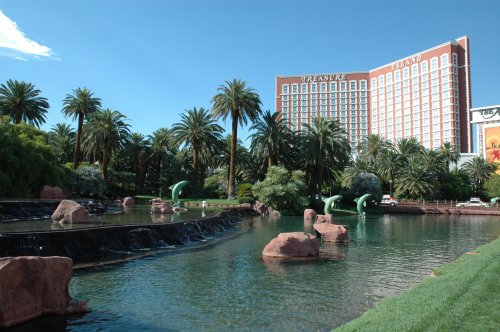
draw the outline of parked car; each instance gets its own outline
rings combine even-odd
[[[396,200],[389,195],[383,195],[382,199],[380,203],[381,206],[397,206],[398,204],[397,200]]]
[[[457,203],[456,206],[459,207],[490,207],[490,204],[485,202],[483,202],[479,199],[481,198],[472,197],[469,201],[465,202]]]

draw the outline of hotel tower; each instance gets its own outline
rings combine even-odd
[[[403,138],[416,137],[425,148],[437,149],[445,142],[452,142],[463,154],[472,152],[471,116],[469,111],[471,106],[469,38],[465,36],[365,72],[349,72],[293,76],[276,76],[276,110],[292,130],[302,130],[304,123],[311,124],[311,120],[316,117],[335,118],[346,132],[353,151],[360,142],[369,134],[378,134],[393,142]]]

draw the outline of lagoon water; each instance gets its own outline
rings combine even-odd
[[[384,298],[398,294],[431,274],[432,270],[493,239],[500,235],[500,221],[498,217],[427,215],[411,216],[380,215],[367,217],[363,222],[356,217],[337,217],[336,222],[349,225],[350,244],[322,244],[320,258],[316,260],[298,261],[264,260],[261,256],[263,247],[280,232],[303,231],[313,232],[312,225],[305,225],[302,217],[284,217],[272,219],[258,217],[244,221],[237,229],[221,237],[207,240],[204,247],[191,246],[179,251],[166,251],[160,254],[112,266],[76,271],[70,285],[70,293],[75,298],[88,301],[92,312],[83,316],[62,318],[46,317],[18,327],[11,331],[29,331],[34,327],[55,331],[327,331],[358,316]]]

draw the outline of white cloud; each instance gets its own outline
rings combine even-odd
[[[22,31],[20,31],[16,23],[9,18],[0,10],[0,48],[5,48],[4,52],[0,52],[0,55],[4,55],[19,60],[25,60],[27,59],[22,55],[28,55],[39,57],[46,57],[53,58],[54,52],[48,47],[40,44],[27,38]],[[24,54],[19,56],[19,53]]]

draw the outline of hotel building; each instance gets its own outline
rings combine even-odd
[[[294,76],[276,76],[276,110],[292,130],[302,130],[304,124],[311,124],[311,120],[316,117],[335,118],[346,133],[354,152],[357,145],[369,134],[378,134],[393,142],[403,138],[415,137],[427,148],[433,149],[438,148],[446,141],[453,143],[464,153],[472,153],[471,116],[469,110],[471,106],[470,71],[469,38],[465,36],[368,71]]]

